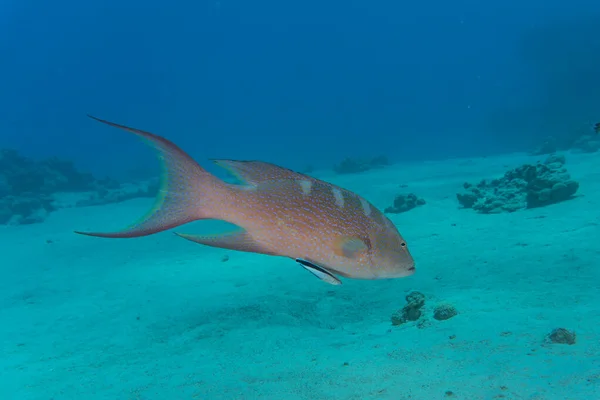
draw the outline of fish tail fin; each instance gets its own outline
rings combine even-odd
[[[154,206],[146,215],[133,225],[120,231],[107,233],[75,231],[76,233],[91,236],[110,238],[129,238],[146,236],[179,226],[197,220],[211,218],[216,218],[216,200],[225,187],[225,183],[205,170],[187,154],[172,142],[160,136],[147,132],[114,123],[91,116],[88,117],[111,126],[125,130],[138,136],[157,150],[162,169],[161,181],[159,191]]]

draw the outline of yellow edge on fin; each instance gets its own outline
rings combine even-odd
[[[220,162],[223,160],[212,159],[211,161],[215,164],[224,169],[233,176],[243,183],[250,185],[242,175],[228,163],[224,163]]]
[[[162,154],[158,153],[157,157],[159,161],[161,171],[159,181],[158,193],[157,193],[152,207],[135,222],[129,225],[126,229],[131,229],[137,227],[140,223],[145,221],[159,209],[164,205],[168,190],[168,170],[164,156]],[[153,147],[155,146],[150,140],[143,138],[140,139]]]

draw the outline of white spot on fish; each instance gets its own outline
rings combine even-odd
[[[335,203],[339,208],[343,208],[345,203],[344,198],[342,192],[338,189],[336,188],[332,188],[332,191],[335,199]]]
[[[302,192],[305,196],[310,194],[312,187],[312,181],[302,180],[299,182],[302,189]]]
[[[371,214],[371,208],[368,202],[361,197],[360,200],[363,210],[365,215],[368,216]]]
[[[393,228],[394,226],[390,219],[385,216],[383,216],[383,220],[385,225],[385,227],[389,228]]]

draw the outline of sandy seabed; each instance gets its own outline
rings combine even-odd
[[[412,277],[388,281],[344,280],[343,286],[333,287],[314,278],[291,260],[203,247],[167,232],[139,239],[115,240],[77,236],[72,230],[108,230],[132,222],[148,210],[152,200],[141,199],[106,206],[66,209],[53,213],[44,224],[0,227],[1,268],[0,298],[0,398],[8,400],[113,399],[193,399],[358,400],[515,399],[600,400],[600,154],[566,154],[568,171],[581,184],[576,198],[559,204],[507,214],[483,215],[458,207],[456,196],[463,182],[503,176],[505,170],[542,158],[519,155],[398,165],[358,175],[338,176],[325,174],[316,176],[359,193],[382,209],[390,205],[397,192],[414,192],[428,203],[403,214],[390,216],[408,242],[417,263],[417,273]],[[415,322],[392,327],[390,315],[405,305],[405,295],[414,289],[426,295],[425,317],[430,321],[420,328]],[[577,332],[576,345],[545,344],[545,336],[559,326]],[[460,314],[441,322],[430,317],[438,303],[451,303]],[[193,234],[223,228],[214,222],[202,221],[178,229]]]

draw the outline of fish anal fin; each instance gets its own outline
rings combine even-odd
[[[214,247],[239,251],[258,253],[262,254],[275,255],[274,253],[255,241],[248,232],[243,230],[222,234],[204,235],[198,235],[179,233],[174,233],[177,235],[193,242],[209,246]]]
[[[334,285],[341,285],[342,283],[340,279],[338,278],[331,272],[325,268],[305,259],[298,259],[294,260],[301,265],[308,271],[321,280],[327,283]]]

